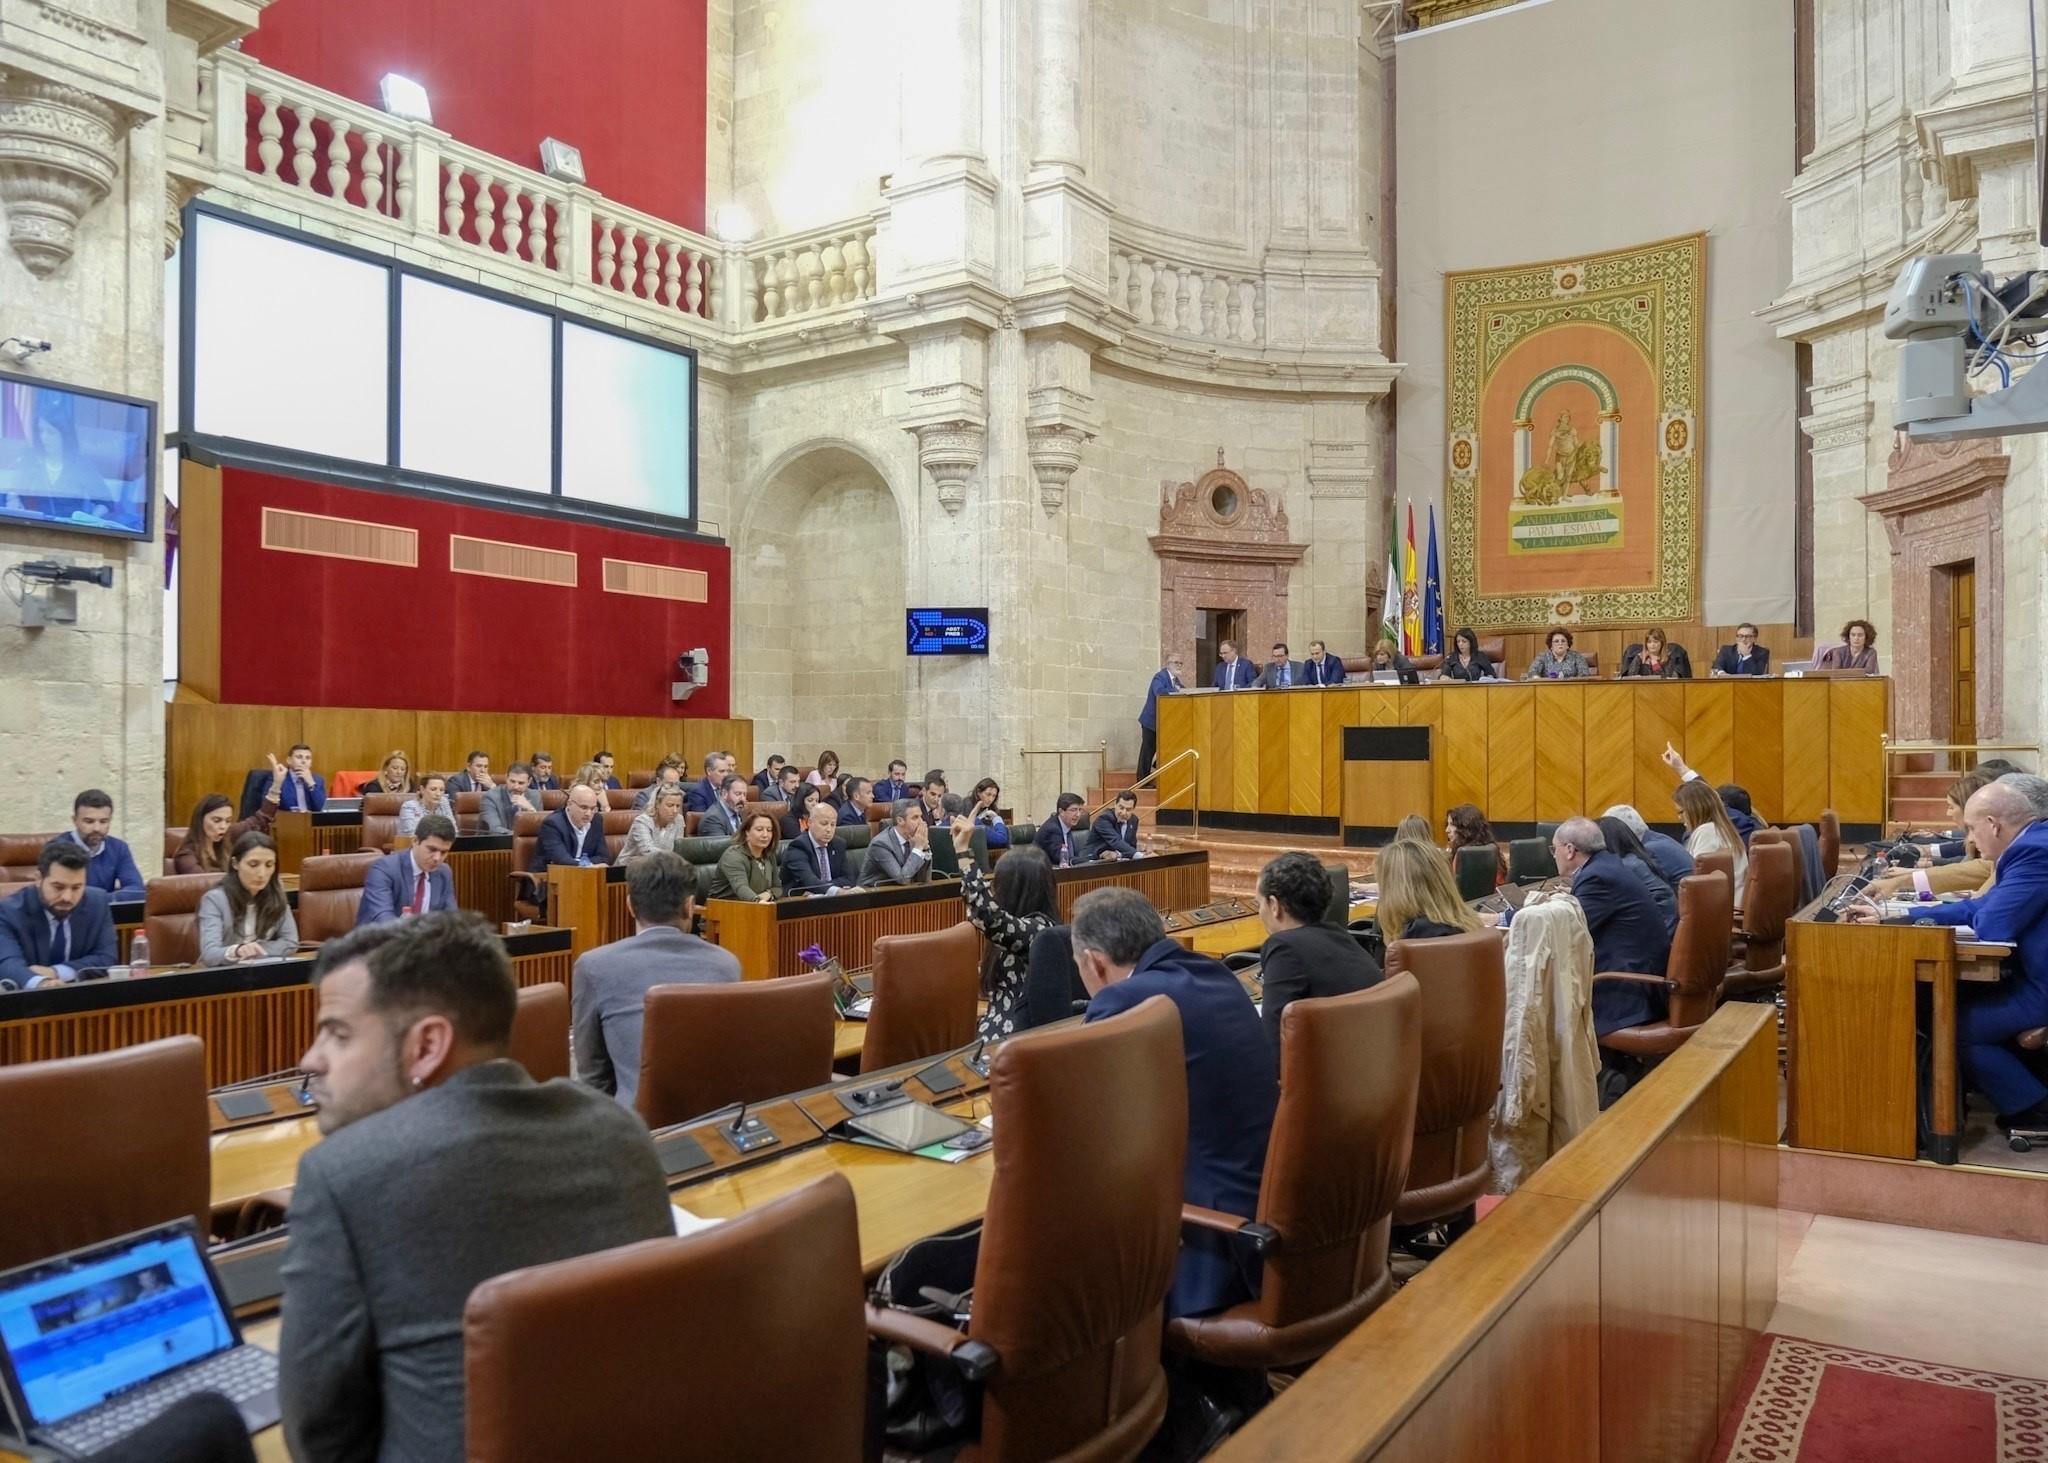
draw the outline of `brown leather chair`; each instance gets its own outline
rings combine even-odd
[[[1420,986],[1421,1016],[1420,1078],[1411,1158],[1405,1189],[1394,1209],[1395,1224],[1422,1224],[1461,1215],[1484,1192],[1491,1175],[1488,1141],[1491,1114],[1499,1091],[1506,1002],[1505,941],[1499,931],[1484,929],[1454,936],[1389,942],[1385,970],[1390,978],[1405,972],[1415,976]]]
[[[1832,880],[1839,871],[1841,852],[1841,822],[1836,810],[1830,808],[1824,810],[1817,826],[1818,847],[1823,881]]]
[[[519,988],[508,1053],[537,1083],[570,1076],[570,1000],[567,986],[557,981]]]
[[[494,1277],[471,1293],[464,1315],[465,1425],[468,1463],[521,1463],[536,1458],[601,1459],[622,1463],[689,1458],[858,1462],[862,1455],[867,1357],[856,1208],[848,1181],[835,1173],[688,1238],[656,1239]]]
[[[302,942],[318,943],[337,938],[354,928],[369,869],[384,855],[368,849],[353,853],[308,857],[302,862],[295,918]]]
[[[1746,996],[1780,985],[1785,978],[1784,952],[1786,924],[1798,904],[1799,891],[1796,842],[1764,839],[1764,830],[1758,830],[1749,849],[1747,891],[1741,914],[1739,963],[1728,968],[1722,991],[1723,998]]]
[[[821,973],[787,978],[715,984],[657,985],[645,997],[636,1107],[651,1129],[698,1117],[732,1103],[760,1101],[831,1081],[835,1022],[832,976]]]
[[[629,808],[625,810],[608,809],[603,813],[605,834],[610,860],[615,861],[634,820],[638,815]]]
[[[366,795],[362,800],[363,828],[360,848],[386,853],[390,852],[398,835],[399,814],[406,798],[403,794],[389,793]]]
[[[1695,857],[1695,873],[1719,872],[1729,881],[1731,888],[1731,899],[1734,873],[1734,861],[1731,853],[1724,851],[1712,852]]]
[[[944,931],[881,937],[873,943],[872,1002],[863,1045],[860,1071],[867,1072],[947,1052],[975,1039],[983,940],[972,924],[964,920]]]
[[[976,1270],[973,1309],[965,1333],[897,1310],[869,1310],[869,1330],[877,1337],[953,1358],[969,1376],[984,1378],[979,1441],[959,1456],[983,1463],[1059,1458],[1064,1463],[1102,1463],[1136,1457],[1164,1417],[1167,1387],[1159,1357],[1165,1301],[1179,1254],[1188,1093],[1178,1013],[1166,998],[1155,997],[1111,1020],[1032,1033],[1002,1046],[992,1066],[990,1091],[998,1139]]]
[[[546,813],[518,813],[514,820],[511,878],[515,919],[540,920],[545,918],[547,887],[545,879],[529,872],[537,854],[538,831]]]
[[[1593,983],[1627,981],[1663,987],[1667,991],[1668,1011],[1663,1019],[1639,1026],[1617,1029],[1597,1038],[1603,1048],[1638,1057],[1657,1058],[1675,1050],[1711,1016],[1717,1004],[1728,963],[1732,907],[1728,876],[1717,870],[1680,879],[1678,893],[1680,920],[1672,941],[1665,976],[1596,971]]]
[[[145,881],[144,926],[151,966],[189,965],[198,959],[197,907],[206,892],[218,884],[223,876],[217,872],[159,877]]]
[[[0,835],[0,881],[19,883],[33,883],[39,880],[39,859],[43,847],[58,835],[54,833]]]
[[[631,788],[605,790],[607,810],[621,810],[634,811],[637,791]]]
[[[1255,1221],[1273,1233],[1264,1246],[1260,1297],[1216,1313],[1168,1322],[1166,1345],[1203,1362],[1236,1369],[1294,1368],[1312,1362],[1383,1304],[1395,1290],[1388,1255],[1392,1212],[1405,1187],[1412,1147],[1420,1072],[1421,995],[1416,979],[1404,974],[1348,996],[1292,1001],[1282,1016],[1280,1097],[1271,1132]]]
[[[481,828],[481,801],[483,794],[477,791],[453,793],[455,806],[458,835],[478,833]]]
[[[165,875],[175,874],[175,858],[187,841],[189,828],[168,828],[164,831],[162,867]]]
[[[628,789],[635,791],[652,785],[655,774],[653,769],[647,769],[630,772],[626,780]]]
[[[567,793],[566,789],[548,789],[541,792],[541,810],[544,814],[566,806]]]
[[[205,1048],[198,1036],[183,1035],[98,1054],[0,1067],[0,1173],[12,1175],[17,1192],[0,1227],[0,1269],[11,1268],[149,1226],[191,1216],[206,1237],[210,1206],[210,1155]]]

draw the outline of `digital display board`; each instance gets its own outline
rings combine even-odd
[[[907,654],[914,656],[961,655],[986,655],[989,650],[989,610],[982,608],[915,608],[907,611]]]

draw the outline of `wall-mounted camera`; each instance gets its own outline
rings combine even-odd
[[[33,356],[52,351],[53,345],[50,340],[21,336],[0,337],[0,351],[18,365],[26,364]]]
[[[41,628],[49,625],[75,624],[77,620],[76,584],[90,584],[105,589],[113,588],[114,568],[107,564],[85,566],[50,560],[38,560],[16,564],[6,571],[8,576],[22,581],[22,591],[17,599],[24,628]]]
[[[710,654],[707,648],[699,647],[680,654],[675,660],[675,671],[678,678],[671,683],[671,699],[678,703],[686,702],[700,688],[709,684]]]

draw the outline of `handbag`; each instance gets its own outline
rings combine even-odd
[[[980,1387],[967,1381],[948,1359],[893,1346],[886,1359],[885,1438],[892,1446],[920,1454],[970,1437],[979,1430]],[[871,1296],[876,1305],[896,1309],[950,1326],[964,1323],[969,1316],[982,1227],[978,1220],[955,1230],[916,1241],[891,1260],[875,1281]]]

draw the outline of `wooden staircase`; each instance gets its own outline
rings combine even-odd
[[[1948,826],[1951,822],[1946,799],[1947,790],[1959,774],[1951,768],[1936,768],[1937,759],[1950,754],[1921,753],[1897,757],[1891,762],[1888,833]]]
[[[1138,814],[1143,831],[1156,835],[1155,844],[1164,851],[1204,848],[1210,853],[1210,884],[1213,897],[1254,894],[1259,873],[1272,859],[1287,851],[1307,851],[1326,863],[1344,863],[1363,879],[1371,876],[1375,857],[1373,849],[1344,849],[1335,837],[1305,837],[1283,834],[1204,828],[1197,832],[1180,823],[1160,829],[1156,820],[1159,798],[1156,785],[1138,789]],[[1106,770],[1105,785],[1087,788],[1090,812],[1136,781],[1134,769]],[[1185,780],[1181,769],[1167,775],[1171,792],[1177,792]]]

